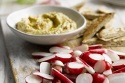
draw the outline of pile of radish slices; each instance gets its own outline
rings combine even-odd
[[[45,52],[36,52],[32,53],[33,58],[37,60],[40,64],[40,69],[32,72],[33,73],[26,77],[26,83],[125,83],[125,53],[120,52],[108,49],[103,48],[101,45],[92,45],[90,46],[84,45],[72,49],[67,46],[54,46],[49,49],[49,53]]]

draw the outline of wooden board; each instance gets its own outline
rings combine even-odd
[[[45,46],[32,44],[28,42],[25,41],[14,34],[12,32],[7,25],[5,21],[5,17],[3,20],[2,18],[2,25],[3,33],[6,45],[7,50],[8,52],[8,56],[10,60],[10,65],[11,63],[13,73],[15,80],[16,83],[25,83],[25,77],[28,75],[34,70],[38,68],[39,68],[39,67],[34,59],[32,59],[31,54],[32,52],[39,51],[44,51],[49,48],[49,46]],[[120,51],[125,52],[125,47],[108,47],[108,48]]]

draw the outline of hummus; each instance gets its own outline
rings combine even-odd
[[[58,12],[48,12],[50,13],[41,14],[37,16],[30,16],[27,18],[22,18],[21,21],[19,21],[16,25],[16,29],[17,29],[25,33],[35,35],[42,35],[55,34],[59,34],[71,31],[77,29],[77,24],[67,16],[62,13]]]

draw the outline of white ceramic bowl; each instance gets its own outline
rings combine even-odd
[[[64,7],[56,6],[51,6],[47,5],[49,6],[35,6],[31,7],[21,10],[14,12],[9,15],[8,14],[7,21],[6,19],[8,25],[10,28],[15,34],[16,35],[17,35],[25,40],[30,42],[32,43],[39,44],[48,45],[57,44],[65,41],[75,36],[81,32],[82,31],[83,31],[86,25],[86,21],[84,17],[85,16],[83,16],[76,11],[72,9]],[[29,16],[34,15],[38,15],[43,13],[52,12],[54,11],[59,12],[65,13],[64,14],[66,15],[77,23],[78,29],[77,29],[73,31],[61,34],[45,35],[30,35],[20,31],[16,29],[16,23],[22,19],[23,18],[27,18]]]

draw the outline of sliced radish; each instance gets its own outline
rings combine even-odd
[[[42,83],[43,79],[40,77],[32,74],[28,76],[25,78],[26,83]]]
[[[33,52],[32,55],[34,59],[39,59],[44,57],[54,55],[52,53],[42,52]]]
[[[125,59],[125,53],[123,52],[116,51],[112,50],[114,52],[122,59]]]
[[[122,68],[114,71],[112,72],[114,73],[121,73],[125,72],[125,67]]]
[[[67,72],[68,73],[72,74],[77,75],[81,73],[82,73],[82,72],[84,69],[84,64],[83,64],[79,62],[68,62],[70,63],[66,63],[65,68],[65,69]]]
[[[76,50],[78,50],[82,52],[89,50],[88,49],[88,45],[87,44],[83,44],[74,48],[71,49]]]
[[[81,58],[77,57],[75,58],[77,62],[83,63],[86,69],[89,73],[94,74],[95,72],[95,70],[83,60]]]
[[[63,53],[56,53],[55,55],[57,60],[59,60],[63,62],[64,63],[69,62],[72,57],[72,55],[71,54]]]
[[[102,73],[106,76],[110,75],[111,73],[112,75],[112,70],[110,69],[107,70]]]
[[[116,61],[112,64],[113,68],[113,70],[121,69],[121,68],[125,67],[125,59],[121,59],[117,61]]]
[[[89,65],[93,66],[96,62],[100,60],[104,60],[104,56],[103,56],[100,54],[94,54],[89,52],[85,52],[79,57],[83,60],[86,61]]]
[[[41,62],[40,65],[40,71],[41,73],[50,74],[50,63],[46,62]]]
[[[107,50],[106,54],[110,57],[112,61],[116,61],[121,59],[120,58],[115,52],[111,50]]]
[[[73,50],[65,48],[66,47],[61,47],[56,46],[52,47],[48,50],[52,53],[69,53],[73,52]]]
[[[66,74],[64,75],[69,78],[69,79],[75,83],[76,79],[78,75]]]
[[[73,83],[71,80],[61,73],[57,70],[53,68],[52,69],[52,75],[59,78],[60,79],[65,83]]]
[[[112,60],[111,59],[107,54],[103,54],[105,61],[110,62],[108,63],[112,64]]]
[[[38,60],[38,62],[45,62],[48,61],[46,62],[54,61],[56,57],[55,55],[50,55],[52,56],[47,56]]]
[[[112,74],[108,76],[109,82],[110,83],[125,83],[125,73],[114,73],[116,74]]]
[[[64,66],[63,62],[59,60],[54,60],[56,61],[52,62],[52,65]]]
[[[71,53],[73,56],[74,57],[78,57],[83,53],[81,52],[82,51],[76,50]]]
[[[89,50],[89,52],[94,53],[100,54],[104,54],[106,51],[107,50],[100,48],[102,49],[95,49]]]
[[[83,73],[85,74],[79,74],[76,79],[76,83],[92,83],[93,79],[92,75],[88,73]]]
[[[35,72],[32,74],[40,77],[44,79],[51,80],[55,79],[54,78],[54,77],[48,74],[43,73],[39,72]]]
[[[109,81],[106,76],[105,76],[102,74],[101,74],[96,73],[92,75],[93,77],[93,83],[109,83]]]
[[[60,66],[56,65],[52,67],[54,68],[60,72],[62,73],[63,72],[63,68]]]
[[[102,44],[96,44],[98,45],[93,45],[89,46],[89,50],[96,49],[101,49],[102,48]]]

